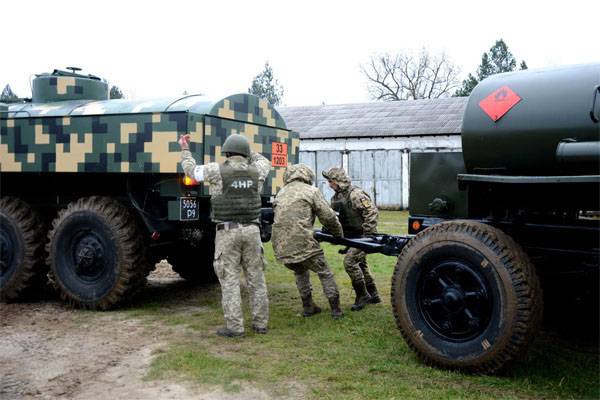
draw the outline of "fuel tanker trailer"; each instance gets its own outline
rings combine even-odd
[[[524,350],[538,329],[543,313],[543,302],[548,307],[546,316],[555,315],[558,308],[598,326],[598,279],[600,247],[600,76],[600,64],[531,70],[494,75],[479,83],[468,99],[462,126],[462,152],[411,153],[409,237],[382,235],[369,238],[350,239],[345,244],[391,255],[399,254],[393,276],[391,298],[396,323],[407,343],[426,362],[433,365],[485,373],[496,371]],[[589,312],[582,314],[584,304]]]
[[[107,309],[118,305],[143,285],[147,276],[157,261],[166,258],[183,278],[195,281],[215,280],[212,264],[214,249],[214,226],[210,221],[210,204],[207,186],[184,177],[180,164],[179,136],[183,134],[191,134],[190,150],[198,162],[203,163],[225,160],[220,147],[228,135],[238,133],[248,137],[252,149],[271,159],[273,169],[263,186],[261,235],[266,242],[270,235],[271,198],[283,184],[283,172],[288,163],[297,163],[299,140],[297,133],[289,130],[278,112],[267,101],[248,94],[237,94],[216,100],[198,95],[152,100],[108,100],[108,84],[98,76],[82,74],[77,67],[38,75],[32,80],[32,101],[0,106],[0,298],[4,301],[18,300],[50,279],[64,300],[81,307]]]

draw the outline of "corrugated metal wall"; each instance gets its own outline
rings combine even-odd
[[[386,208],[401,208],[407,206],[402,203],[402,150],[390,150],[364,151],[343,151],[300,151],[300,162],[309,165],[315,172],[317,176],[317,185],[321,190],[327,200],[334,194],[321,174],[322,171],[335,166],[343,166],[349,174],[353,184],[360,187],[368,193],[378,206]]]
[[[343,140],[303,140],[300,144],[300,162],[309,165],[315,172],[317,179],[317,185],[328,201],[334,193],[328,186],[327,182],[321,175],[322,171],[334,166],[342,166],[348,172],[353,183],[368,192],[378,207],[386,209],[404,209],[408,207],[409,201],[409,160],[411,152],[436,151],[456,151],[461,149],[460,135],[452,137],[446,136],[421,138],[417,137],[393,139]]]
[[[348,168],[349,174],[354,184],[360,187],[368,193],[378,206],[389,208],[402,208],[402,165],[401,158],[402,152],[399,150],[383,150],[371,151],[367,150],[365,151],[350,151],[348,154]]]
[[[300,151],[300,162],[310,166],[316,175],[317,186],[321,191],[326,199],[328,200],[333,196],[334,192],[329,188],[327,180],[322,176],[321,172],[332,167],[338,166],[342,166],[342,151],[321,151],[317,152],[309,151],[306,152]]]

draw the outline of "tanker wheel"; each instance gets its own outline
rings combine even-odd
[[[61,211],[54,221],[49,236],[48,248],[51,279],[63,299],[76,306],[94,309],[110,309],[127,298],[143,285],[150,270],[146,250],[135,220],[128,209],[112,198],[94,196],[80,199],[69,204],[67,208]]]
[[[20,199],[12,197],[1,197],[0,202],[0,301],[13,301],[42,286],[47,280],[47,267],[44,261],[44,229],[37,215],[29,205]]]
[[[525,348],[537,329],[542,315],[542,298],[540,284],[530,260],[518,244],[500,230],[481,223],[470,221],[451,221],[436,225],[416,235],[401,252],[393,275],[391,296],[394,315],[398,328],[408,344],[427,364],[485,374],[498,370]]]
[[[167,259],[174,271],[178,273],[181,278],[193,283],[213,283],[219,281],[213,268],[214,246],[214,237],[208,237],[203,239],[200,246],[194,247],[182,244],[175,247],[169,254]]]

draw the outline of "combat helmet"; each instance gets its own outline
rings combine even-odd
[[[339,186],[340,190],[344,190],[350,187],[351,183],[350,179],[347,175],[344,169],[340,167],[333,167],[326,170],[322,171],[322,175],[329,181],[333,181]]]
[[[222,154],[230,153],[234,153],[242,155],[247,157],[250,156],[250,146],[247,138],[239,134],[231,134],[227,138],[223,144],[222,149]]]

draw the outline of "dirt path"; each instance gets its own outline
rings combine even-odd
[[[4,400],[15,399],[122,399],[268,399],[268,394],[252,388],[247,388],[237,393],[225,393],[219,388],[213,388],[185,386],[179,383],[159,381],[142,381],[156,351],[166,346],[166,337],[157,329],[148,329],[141,321],[110,312],[86,316],[75,310],[71,310],[55,299],[33,303],[15,304],[0,304],[0,398]],[[178,279],[168,266],[160,266],[149,278],[149,285],[163,285]]]

